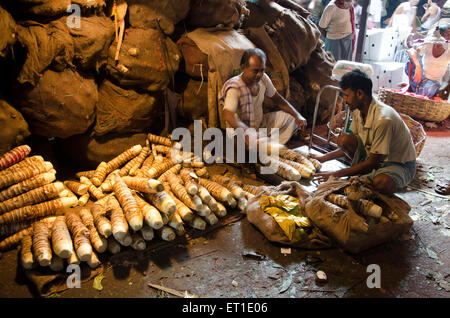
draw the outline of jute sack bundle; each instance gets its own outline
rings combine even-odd
[[[244,15],[248,15],[249,12],[247,8],[244,0],[192,0],[191,8],[185,20],[188,25],[194,27],[213,27],[221,25],[222,26],[233,27],[239,25]]]
[[[42,77],[36,86],[31,89],[26,89],[19,87],[14,87],[14,97],[15,103],[28,122],[33,133],[41,136],[52,137],[67,138],[74,135],[84,133],[94,121],[95,117],[95,108],[98,98],[97,86],[94,79],[84,78],[79,74],[69,69],[67,69],[62,72],[55,72],[51,70],[45,71]]]
[[[208,55],[202,52],[192,39],[184,35],[176,42],[183,58],[180,67],[180,71],[181,71],[196,79],[201,79],[206,80],[208,76],[209,67],[208,60]]]
[[[28,21],[17,28],[17,38],[19,43],[26,48],[26,59],[18,76],[17,81],[22,84],[29,83],[34,86],[39,80],[42,73],[49,67],[60,72],[67,66],[71,66],[74,55],[74,45],[72,37],[70,36],[68,28],[64,18],[46,24],[42,24],[32,21]]]
[[[20,12],[27,14],[35,15],[37,16],[54,17],[66,12],[67,8],[71,5],[71,0],[15,0],[16,4]]]
[[[129,14],[129,22],[132,27],[136,28],[147,29],[149,28],[156,29],[157,27],[155,20],[158,19],[161,28],[165,34],[169,35],[173,33],[175,24],[186,18],[190,8],[190,0],[167,0],[163,1],[157,0],[128,0]]]
[[[20,145],[24,143],[24,139],[30,135],[29,127],[27,123],[20,112],[18,111],[7,102],[1,99],[0,100],[0,127],[2,127],[0,131],[0,155],[5,153],[14,147]]]
[[[372,191],[375,197],[377,204],[383,208],[383,216],[395,213],[396,217],[385,222],[377,222],[372,219],[363,217],[357,214],[353,204],[349,204],[349,209],[336,208],[337,206],[329,203],[326,199],[329,194],[340,190],[350,185],[352,181],[346,180],[337,180],[333,178],[320,185],[311,200],[307,202],[305,209],[306,216],[329,237],[345,250],[352,253],[358,253],[377,245],[390,241],[409,231],[413,223],[412,219],[407,215],[411,208],[406,202],[394,195],[391,197]],[[369,184],[365,187],[371,189]]]
[[[17,26],[14,20],[8,11],[7,11],[0,6],[0,30],[2,30],[0,33],[0,57],[5,57],[10,49],[16,41],[16,30]]]
[[[304,190],[298,182],[284,182],[276,187],[262,187],[263,190],[256,196],[250,199],[246,208],[247,218],[250,222],[260,230],[269,241],[306,249],[317,249],[328,248],[332,246],[331,240],[327,237],[317,228],[313,228],[307,237],[297,242],[292,243],[272,216],[266,213],[261,209],[260,202],[262,195],[275,196],[281,194],[285,194],[293,196],[299,199],[300,203],[300,209],[303,210],[306,203],[310,196],[310,194]]]
[[[121,86],[136,86],[151,91],[165,90],[170,80],[168,73],[168,69],[175,73],[178,69],[181,56],[177,46],[171,39],[167,38],[164,39],[168,52],[168,56],[166,60],[163,48],[161,35],[158,30],[150,29],[137,29],[131,28],[125,30],[125,36],[120,51],[119,60],[116,64],[115,57],[117,45],[117,41],[113,42],[109,50],[108,65],[107,63],[106,70],[110,77]]]
[[[110,18],[96,16],[86,17],[82,16],[80,22],[80,28],[69,28],[70,35],[72,36],[74,44],[74,63],[83,70],[95,69],[97,71],[102,65],[107,63],[108,54],[108,50],[114,38],[114,25]]]
[[[145,92],[140,93],[134,90],[120,87],[105,79],[99,87],[99,99],[96,109],[96,123],[94,127],[94,135],[100,136],[112,133],[139,133],[147,131],[157,121],[161,119],[158,115],[164,112],[163,97],[155,94],[151,95]]]
[[[181,99],[177,109],[179,115],[187,119],[193,120],[206,119],[208,112],[208,87],[207,82],[203,82],[190,79],[185,90],[183,91]]]

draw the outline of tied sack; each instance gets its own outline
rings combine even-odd
[[[256,196],[250,199],[247,206],[246,211],[249,222],[258,228],[269,241],[307,249],[315,249],[328,248],[332,245],[331,240],[327,237],[317,228],[312,225],[307,218],[302,215],[304,211],[305,202],[310,198],[310,194],[304,190],[298,182],[284,182],[276,187],[263,187],[261,192]]]
[[[305,215],[329,237],[345,250],[351,253],[358,253],[377,245],[390,241],[409,231],[413,223],[408,214],[411,208],[407,203],[395,195],[391,197],[378,193],[372,189],[371,185],[356,177],[347,180],[338,180],[331,178],[325,183],[321,184],[310,201],[308,201],[305,207]],[[362,195],[365,199],[369,199],[382,208],[382,215],[378,218],[363,215],[359,215],[358,205],[356,203]],[[343,192],[349,186],[356,191],[347,194],[349,201],[348,208],[344,208],[332,203],[327,200],[329,194]]]

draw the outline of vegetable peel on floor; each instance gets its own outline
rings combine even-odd
[[[105,276],[103,275],[99,275],[95,277],[93,283],[93,288],[99,291],[103,290],[103,287],[101,283],[104,277],[105,279]]]

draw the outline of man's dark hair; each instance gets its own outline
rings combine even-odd
[[[372,96],[372,87],[373,85],[371,80],[368,75],[364,72],[358,69],[354,69],[343,76],[340,81],[340,86],[342,90],[349,89],[353,90],[355,93],[360,88],[364,93],[370,97]]]
[[[261,49],[257,48],[250,48],[252,49],[248,49],[243,53],[240,64],[242,66],[241,67],[245,68],[249,66],[249,60],[251,56],[258,56],[265,64],[267,60],[266,54]]]

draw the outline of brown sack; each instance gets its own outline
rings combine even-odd
[[[129,14],[129,22],[132,27],[136,28],[147,29],[149,28],[156,29],[157,27],[155,19],[159,19],[159,23],[161,28],[165,34],[169,35],[173,33],[175,24],[186,18],[190,8],[190,0],[167,0],[163,1],[159,0],[128,0]]]
[[[108,56],[108,50],[114,38],[114,24],[109,18],[103,17],[94,16],[90,17],[81,17],[80,28],[70,28],[69,31],[73,39],[75,52],[74,57],[74,63],[84,70],[95,69],[97,72],[101,65],[106,64]]]
[[[17,86],[14,90],[14,98],[17,106],[26,119],[30,126],[33,133],[41,136],[52,137],[67,138],[76,134],[84,133],[94,121],[95,108],[98,98],[97,86],[94,80],[81,77],[79,74],[67,68],[64,72],[55,72],[51,70],[45,71],[38,84],[33,89],[26,89]]]
[[[29,136],[30,134],[29,128],[27,123],[20,112],[19,112],[13,107],[5,101],[0,99],[0,127],[2,127],[0,131],[0,154],[3,154],[15,147],[23,144],[25,138]]]
[[[180,67],[180,71],[185,73],[197,79],[207,79],[209,68],[208,59],[208,55],[202,52],[195,43],[195,42],[186,36],[182,36],[177,42],[180,51],[183,58]]]
[[[206,119],[208,112],[208,87],[207,82],[198,81],[191,79],[188,83],[186,89],[182,92],[182,97],[178,106],[178,114],[183,117],[187,119],[193,120]]]
[[[303,210],[306,202],[310,196],[308,192],[304,190],[298,182],[283,182],[282,184],[276,187],[262,187],[262,192],[258,195],[250,199],[246,208],[247,217],[249,221],[259,229],[269,241],[306,249],[315,249],[328,248],[332,246],[330,239],[325,236],[318,228],[314,228],[307,238],[293,244],[284,233],[273,217],[263,211],[260,206],[260,200],[263,195],[274,195],[285,194],[297,197],[300,201]]]
[[[168,50],[168,61],[165,60],[163,49],[161,36],[159,31],[151,29],[126,29],[119,57],[119,62],[116,66],[115,57],[117,42],[113,42],[109,50],[108,64],[106,68],[107,73],[121,86],[137,86],[150,91],[164,90],[169,83],[168,69],[175,73],[178,69],[181,56],[177,46],[173,41],[168,38],[165,39],[165,44]]]
[[[305,211],[306,216],[309,217],[313,224],[319,228],[345,250],[352,253],[359,253],[374,246],[390,241],[409,231],[413,223],[412,219],[407,215],[411,208],[407,203],[396,196],[389,197],[373,191],[377,199],[382,201],[383,214],[393,211],[397,214],[398,220],[382,223],[368,222],[362,217],[356,213],[351,203],[348,210],[342,209],[338,211],[334,210],[328,201],[325,200],[328,194],[339,190],[351,184],[349,180],[336,180],[333,178],[327,182],[320,185],[317,190],[312,199],[306,204]]]
[[[194,27],[214,27],[219,25],[223,26],[232,27],[239,25],[242,15],[246,15],[249,13],[244,0],[192,0],[191,8],[186,19],[185,20],[188,25]]]
[[[16,0],[17,5],[19,10],[23,13],[28,14],[39,16],[52,17],[57,16],[63,13],[65,13],[68,7],[71,3],[71,0]]]
[[[104,80],[99,89],[99,99],[96,110],[96,123],[94,127],[94,134],[99,136],[111,133],[131,133],[146,132],[153,124],[164,116],[164,111],[163,96],[159,95],[151,95],[147,93],[139,93],[130,89],[125,89],[115,85],[108,80]]]
[[[0,6],[0,31],[1,29],[0,36],[0,57],[5,57],[10,49],[16,41],[16,30],[17,26],[14,20],[8,11],[7,11]]]

